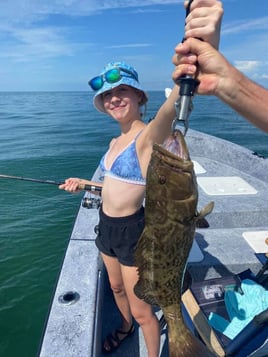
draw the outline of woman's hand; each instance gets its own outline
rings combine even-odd
[[[83,190],[82,185],[83,187],[83,180],[82,180],[78,178],[69,178],[67,179],[66,179],[64,184],[59,185],[59,189],[64,190],[71,193],[78,193],[82,191]]]
[[[185,32],[185,39],[192,37],[201,39],[206,42],[210,43],[214,48],[218,49],[219,45],[220,36],[221,22],[223,14],[223,7],[221,1],[213,0],[194,0],[191,5],[189,14],[186,19]],[[189,1],[185,1],[185,7],[187,7]]]

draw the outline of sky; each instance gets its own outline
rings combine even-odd
[[[88,80],[99,73],[109,61],[124,61],[134,66],[138,71],[141,84],[145,90],[159,90],[172,85],[171,75],[173,68],[171,60],[175,45],[183,39],[185,11],[182,0],[40,0],[0,0],[0,91],[89,91]],[[221,35],[220,50],[232,63],[249,77],[268,88],[268,1],[257,2],[248,0],[223,0],[224,12]]]

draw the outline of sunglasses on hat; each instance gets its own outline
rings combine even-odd
[[[100,90],[103,86],[105,81],[112,84],[117,82],[121,80],[121,78],[127,74],[129,75],[126,77],[130,77],[134,79],[138,82],[138,78],[136,74],[131,71],[124,68],[118,67],[114,67],[103,74],[95,77],[91,79],[88,83],[92,90],[96,91]]]

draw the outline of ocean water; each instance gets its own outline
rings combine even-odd
[[[56,186],[9,179],[0,179],[0,357],[33,357],[37,354],[52,297],[72,228],[79,206],[82,194],[72,195],[60,190]],[[0,174],[60,181],[71,176],[90,178],[94,172],[100,158],[106,149],[112,137],[118,135],[118,125],[109,118],[95,111],[91,104],[92,94],[87,92],[1,92],[0,97]],[[194,99],[194,109],[190,118],[190,127],[232,141],[268,158],[268,135],[257,129],[215,98],[203,97]],[[151,119],[164,99],[164,92],[149,92],[150,101],[147,111],[146,119]]]

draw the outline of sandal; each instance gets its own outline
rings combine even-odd
[[[103,352],[106,353],[110,353],[114,351],[120,346],[123,341],[129,337],[134,333],[135,329],[134,325],[132,323],[132,325],[128,331],[127,332],[119,330],[118,329],[113,332],[107,336],[103,344]],[[123,337],[119,336],[122,335]]]

